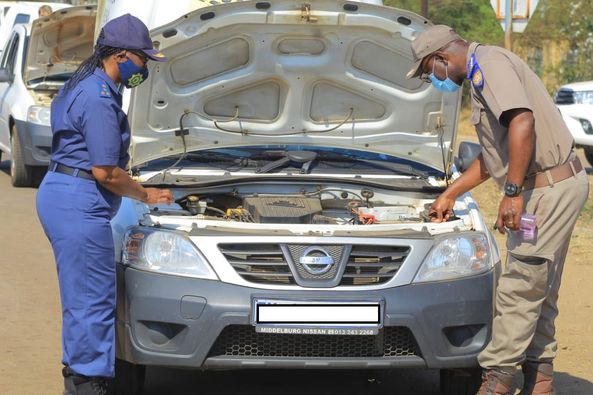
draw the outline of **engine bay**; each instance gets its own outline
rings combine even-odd
[[[150,206],[150,214],[157,216],[176,216],[193,217],[197,219],[267,224],[310,224],[355,225],[390,224],[418,222],[430,222],[428,208],[436,196],[422,196],[418,193],[392,191],[388,190],[339,186],[324,186],[318,185],[314,188],[293,186],[280,188],[249,186],[250,187],[210,190],[196,190],[180,195],[179,189],[175,193],[176,199],[174,204]],[[278,193],[278,189],[282,189],[282,193]]]

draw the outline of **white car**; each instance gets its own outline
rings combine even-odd
[[[51,16],[35,20],[32,24],[19,24],[14,27],[0,62],[0,150],[11,155],[11,178],[13,186],[32,186],[39,178],[36,173],[45,169],[49,163],[51,147],[50,111],[49,107],[54,96],[83,60],[92,54],[96,11],[95,5],[67,8],[54,12]]]
[[[455,215],[446,223],[431,223],[426,207],[445,189],[449,179],[456,176],[452,155],[457,129],[460,93],[443,94],[417,79],[405,79],[413,63],[410,43],[430,22],[408,11],[355,2],[281,0],[231,3],[200,9],[153,31],[153,39],[171,61],[150,64],[150,78],[132,92],[129,120],[133,136],[131,172],[144,185],[172,188],[175,204],[151,206],[126,198],[112,223],[116,252],[118,282],[116,377],[122,394],[138,394],[148,364],[193,369],[304,368],[337,369],[421,368],[440,369],[444,394],[474,394],[481,379],[476,357],[490,339],[494,288],[501,268],[497,246],[472,197],[466,193],[455,202]]]
[[[555,95],[554,100],[560,111],[566,124],[575,140],[576,144],[584,149],[585,155],[589,163],[593,165],[593,81],[586,81],[568,84],[561,87]]]

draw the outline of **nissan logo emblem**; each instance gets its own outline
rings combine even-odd
[[[307,272],[313,275],[321,275],[327,273],[331,269],[335,262],[331,255],[324,249],[316,246],[312,246],[307,248],[299,259],[300,264],[302,265]]]

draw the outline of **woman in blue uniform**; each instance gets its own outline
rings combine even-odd
[[[147,27],[137,18],[127,14],[110,21],[103,27],[96,44],[94,53],[83,63],[55,98],[51,106],[52,154],[49,170],[40,187],[37,196],[37,211],[45,232],[51,243],[57,264],[63,319],[62,335],[65,394],[104,394],[108,392],[110,378],[114,377],[115,345],[114,321],[115,303],[115,268],[114,245],[109,221],[118,210],[122,195],[148,203],[168,203],[172,201],[171,191],[165,189],[145,188],[131,179],[125,170],[129,157],[130,131],[126,115],[122,110],[119,83],[133,89],[148,77],[147,61],[167,61],[163,55],[153,48]]]

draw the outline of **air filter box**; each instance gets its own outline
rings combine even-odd
[[[294,223],[311,223],[313,216],[322,211],[320,200],[318,198],[296,197],[268,196],[264,197],[248,197],[244,199],[243,207],[248,210],[256,222],[261,223],[283,223],[287,224]]]

